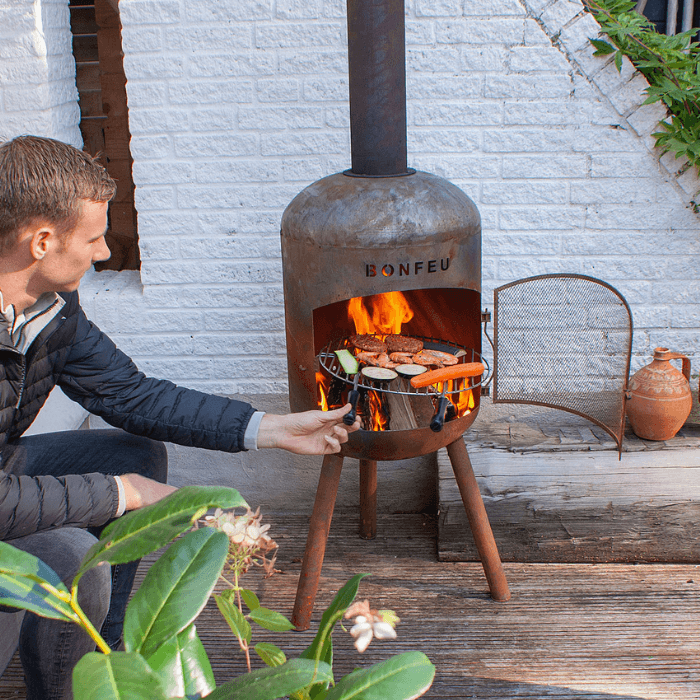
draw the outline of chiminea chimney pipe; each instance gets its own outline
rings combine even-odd
[[[347,0],[349,78],[352,168],[345,174],[363,177],[387,177],[413,173],[407,169],[406,124],[405,43],[404,0]]]

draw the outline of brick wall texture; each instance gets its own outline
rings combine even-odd
[[[64,0],[0,0],[0,141],[22,134],[34,134],[52,137],[81,147],[82,140],[78,126],[79,120],[78,96],[75,84],[75,63],[72,55],[68,3]]]
[[[337,0],[120,0],[142,264],[141,286],[132,284],[135,274],[105,276],[89,307],[96,319],[146,371],[186,385],[223,393],[276,393],[287,389],[279,228],[282,212],[294,196],[314,180],[350,167],[345,1]],[[608,59],[594,58],[588,39],[598,35],[597,23],[574,0],[406,0],[409,166],[443,176],[461,187],[480,207],[483,229],[483,307],[492,307],[492,288],[520,278],[544,273],[580,273],[605,280],[623,294],[634,312],[634,369],[650,361],[653,348],[662,345],[692,355],[694,375],[700,367],[700,221],[688,206],[700,183],[681,163],[655,153],[650,135],[663,113],[657,106],[643,106],[645,80],[626,62],[620,74]],[[3,118],[12,112],[7,91],[3,92]],[[11,2],[29,15],[33,2]],[[65,5],[43,2],[57,11]]]

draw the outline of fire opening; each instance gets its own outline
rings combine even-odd
[[[435,312],[443,300],[433,299],[427,310],[416,304],[426,292],[404,294],[394,291],[383,294],[354,298],[340,304],[331,304],[334,313],[321,316],[319,326],[323,327],[328,318],[343,311],[345,337],[339,337],[337,318],[334,330],[335,339],[318,351],[319,366],[316,373],[317,403],[320,410],[332,410],[346,404],[353,387],[353,375],[347,375],[337,361],[335,350],[346,349],[360,361],[360,368],[371,365],[394,367],[398,364],[387,357],[387,353],[368,353],[353,344],[352,339],[355,335],[370,336],[383,344],[389,336],[401,336],[420,341],[426,352],[447,353],[452,357],[447,364],[481,361],[480,353],[474,348],[477,343],[465,347],[454,341],[464,341],[465,326],[470,340],[474,341],[474,324],[467,322],[457,323],[449,318],[438,317]],[[470,414],[478,405],[480,378],[461,378],[437,383],[419,391],[412,388],[409,377],[399,376],[387,383],[368,380],[363,376],[359,384],[360,398],[356,408],[365,429],[378,432],[385,431],[407,430],[428,426],[438,410],[443,393],[449,402],[445,419],[450,420]],[[433,325],[459,330],[452,339],[444,339],[425,335],[419,332]],[[460,307],[462,317],[469,316],[469,306],[462,303]],[[431,365],[426,365],[427,370],[436,369],[444,365],[437,360]],[[412,363],[411,359],[404,356],[401,362]],[[425,318],[433,322],[426,325]]]

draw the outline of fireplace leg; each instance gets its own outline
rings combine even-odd
[[[363,539],[375,539],[377,530],[376,509],[377,473],[377,462],[373,460],[366,460],[362,459],[359,461],[360,477],[360,537]]]
[[[343,458],[336,455],[326,455],[323,461],[313,511],[310,522],[308,535],[291,622],[299,631],[308,629],[320,578],[330,526],[336,499],[343,462]]]
[[[499,601],[506,601],[510,599],[510,592],[485,508],[463,438],[461,435],[456,441],[446,447],[455,475],[475,542],[489,586],[492,599]]]

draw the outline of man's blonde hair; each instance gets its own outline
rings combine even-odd
[[[69,232],[77,223],[82,210],[82,201],[109,202],[116,192],[116,184],[101,164],[88,154],[74,147],[56,140],[34,136],[21,136],[0,145],[0,255],[11,249],[21,231],[35,222],[51,224],[62,234]]]

